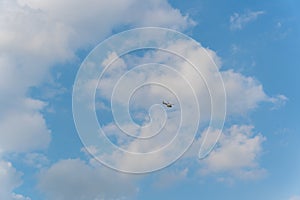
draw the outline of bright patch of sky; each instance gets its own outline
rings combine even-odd
[[[300,52],[300,15],[297,9],[300,3],[292,0],[258,1],[229,1],[205,0],[194,1],[164,0],[83,1],[75,0],[60,1],[56,0],[2,0],[0,6],[0,200],[34,200],[53,199],[57,200],[140,199],[252,199],[297,200],[300,196],[300,153],[299,148],[300,136],[299,120],[300,106],[299,80]],[[97,44],[116,33],[132,28],[150,26],[173,29],[182,32],[201,44],[219,69],[226,91],[227,113],[223,130],[218,142],[210,154],[202,160],[198,159],[199,148],[204,138],[211,109],[208,91],[203,81],[198,79],[183,61],[158,50],[134,52],[119,58],[112,66],[97,89],[95,106],[97,111],[97,117],[113,143],[135,151],[147,151],[153,147],[158,148],[171,138],[179,123],[176,95],[157,85],[145,85],[132,94],[129,105],[130,114],[139,126],[152,122],[158,130],[167,114],[166,134],[153,142],[138,144],[124,136],[114,122],[110,103],[111,91],[120,77],[135,65],[149,63],[170,64],[192,84],[199,101],[202,121],[193,144],[183,156],[173,164],[161,170],[152,173],[137,175],[122,173],[103,166],[90,153],[97,152],[97,148],[84,146],[76,130],[72,110],[72,91],[77,72],[84,59]],[[155,71],[151,68],[133,71],[126,79],[128,85],[121,85],[118,95],[122,97],[124,89],[139,81],[159,80],[174,86],[183,101],[190,98],[186,85],[180,83],[176,74],[165,73],[166,67]],[[212,74],[210,64],[197,48],[191,48],[187,42],[168,44],[174,49],[182,52],[186,58],[196,61],[207,74]],[[167,159],[161,154],[149,163],[138,160],[131,160],[124,156],[116,155],[114,162],[128,167],[153,165]],[[167,99],[175,104],[173,110],[154,107],[148,114],[150,106]],[[146,137],[154,131],[150,128],[136,133]],[[114,52],[105,55],[108,61],[115,56]],[[213,89],[217,96],[221,94],[217,86]],[[192,120],[198,115],[191,113],[188,119]],[[222,100],[214,102],[217,107],[222,104]],[[127,130],[134,132],[134,127],[126,126]],[[139,79],[130,78],[134,73]]]

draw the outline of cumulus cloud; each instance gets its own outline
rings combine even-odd
[[[265,13],[264,11],[246,11],[246,12],[241,14],[237,13],[235,13],[231,16],[230,17],[230,29],[233,30],[239,30],[243,29],[246,25],[247,24],[257,19],[258,17],[259,16]]]
[[[253,126],[241,125],[234,125],[223,132],[219,141],[217,145],[214,150],[210,153],[208,157],[203,160],[199,161],[201,163],[202,167],[200,171],[203,174],[213,174],[217,173],[221,174],[225,172],[231,175],[236,178],[245,179],[255,179],[260,178],[266,174],[266,170],[259,166],[259,158],[262,152],[262,143],[267,139],[260,134],[255,134],[253,130]]]
[[[94,166],[87,164],[83,161],[78,159],[70,159],[66,160],[62,160],[41,172],[39,176],[39,189],[45,193],[48,199],[65,200],[69,199],[80,200],[84,200],[89,199],[93,200],[106,199],[126,199],[129,197],[133,197],[138,191],[134,184],[134,178],[117,172],[98,165]]]
[[[257,107],[260,102],[265,102],[270,101],[271,97],[268,97],[264,92],[262,84],[253,77],[247,77],[237,72],[230,70],[227,71],[223,71],[222,74],[226,90],[227,98],[227,114],[235,114],[240,115],[247,112],[252,110]],[[275,96],[274,99],[278,99]]]
[[[15,152],[28,152],[47,148],[51,138],[50,131],[47,125],[45,117],[42,113],[47,103],[30,96],[29,90],[34,87],[38,87],[43,83],[49,81],[50,72],[54,65],[73,59],[78,49],[84,49],[96,44],[120,27],[152,26],[162,26],[182,30],[195,24],[188,16],[182,15],[179,11],[171,7],[167,1],[138,1],[134,0],[114,1],[102,1],[92,0],[87,2],[79,1],[50,1],[22,0],[5,0],[0,2],[0,97],[0,152],[4,153]],[[9,195],[0,199],[28,199],[19,194],[9,193],[22,182],[13,181],[15,176],[6,179],[1,177],[1,194]],[[39,168],[46,159],[35,154],[28,154],[27,164]],[[14,168],[3,161],[1,164],[14,173]]]
[[[1,118],[0,125],[0,150],[8,152],[25,152],[33,150],[46,148],[50,141],[50,131],[46,127],[44,116],[38,111],[43,107],[43,103],[41,101],[30,99],[25,99],[25,102],[20,101],[20,105],[16,105],[16,108],[11,108],[4,112],[0,114]]]
[[[42,112],[47,103],[33,98],[28,95],[28,90],[32,87],[36,87],[44,82],[54,64],[75,58],[77,50],[87,48],[102,40],[121,27],[160,26],[183,30],[195,24],[191,19],[170,6],[166,0],[161,1],[157,0],[142,1],[134,0],[112,1],[99,1],[95,0],[83,1],[77,0],[59,1],[19,0],[13,1],[5,0],[0,2],[0,97],[0,110],[0,152],[26,152],[46,148],[50,141],[50,132]],[[129,179],[103,169],[94,168],[80,160],[63,160],[44,170],[39,177],[39,188],[46,194],[49,199],[93,199],[123,197],[134,195],[137,191]],[[214,173],[224,170],[241,177],[254,177],[260,169],[257,162],[257,156],[261,151],[262,136],[252,136],[251,128],[239,127],[234,127],[221,140],[220,145],[205,162],[206,172],[210,171]],[[256,107],[259,102],[271,99],[264,92],[261,84],[253,78],[231,71],[226,71],[222,73],[230,101],[228,107],[229,113],[235,113],[246,112]],[[14,194],[13,190],[21,184],[21,174],[15,170],[11,163],[4,161],[0,161],[0,195],[1,199],[30,199],[19,194]],[[187,63],[173,60],[179,71],[187,77],[196,88],[198,97],[208,96],[204,83],[193,76],[194,71],[188,70]],[[202,52],[187,48],[186,44],[178,43],[171,48],[179,48],[185,57],[195,60],[203,66],[203,72],[209,74],[210,67]],[[230,18],[232,30],[242,29],[246,24],[254,20],[264,12],[258,11],[244,14],[235,14]],[[169,58],[156,53],[146,55],[142,61],[155,61],[163,63]],[[46,159],[32,153],[28,158],[28,164],[41,167],[35,160],[45,161]],[[243,159],[235,164],[231,164],[232,159],[233,147],[242,151],[237,155]],[[214,51],[207,49],[208,54],[220,68],[222,63]],[[203,113],[209,113],[208,99],[203,99],[202,103]],[[156,77],[176,84],[177,80],[169,76]],[[133,144],[130,148],[134,149],[149,148],[146,146]],[[122,164],[133,165],[140,162],[129,163],[123,160]],[[158,96],[162,93],[154,89],[152,92]],[[184,88],[178,84],[178,88],[184,93]],[[186,175],[187,171],[182,171],[182,178]],[[154,99],[146,98],[149,103]],[[250,154],[247,159],[242,156]],[[99,104],[99,108],[103,108],[103,104]],[[167,179],[172,180],[173,174]],[[217,166],[223,166],[222,170]],[[244,170],[248,167],[252,170]],[[275,102],[276,98],[270,102]],[[234,173],[233,169],[238,169]]]
[[[0,198],[4,200],[30,200],[30,198],[28,197],[24,197],[23,195],[14,193],[13,190],[17,187],[22,183],[21,179],[22,173],[18,172],[12,165],[12,163],[4,161],[5,160],[0,160],[0,178],[1,176],[0,183]]]
[[[219,72],[213,69],[219,69],[226,90],[227,100],[227,116],[237,115],[238,116],[244,115],[253,110],[262,102],[268,102],[275,103],[286,98],[282,95],[271,97],[266,94],[261,83],[253,77],[246,76],[232,70],[222,70],[222,64],[221,60],[213,50],[195,47],[189,41],[181,40],[167,43],[163,47],[174,52],[179,52],[181,56],[196,64],[194,67],[174,54],[157,50],[153,50],[136,55],[132,54],[124,56],[114,63],[112,63],[104,74],[97,87],[99,95],[97,97],[109,103],[112,98],[112,102],[117,101],[116,105],[126,106],[130,107],[131,115],[135,118],[135,110],[138,113],[145,112],[145,116],[152,113],[148,113],[150,106],[161,102],[165,98],[170,99],[175,105],[171,112],[168,111],[168,117],[166,127],[166,132],[164,128],[159,137],[154,137],[148,140],[126,140],[125,137],[128,137],[121,129],[139,136],[144,135],[151,135],[154,131],[150,129],[144,132],[137,128],[125,108],[126,114],[119,114],[113,113],[115,118],[113,120],[121,116],[123,121],[117,125],[112,123],[102,125],[103,130],[109,137],[114,136],[113,140],[124,149],[135,152],[148,152],[168,143],[177,127],[172,125],[176,125],[181,108],[179,102],[188,101],[192,96],[188,93],[188,89],[192,88],[199,100],[201,119],[200,127],[210,119],[211,115],[211,105],[213,105],[216,111],[216,121],[222,120],[222,106],[225,102],[225,98],[220,98],[224,92],[215,78]],[[123,154],[113,154],[114,163],[122,168],[131,167],[136,167],[135,163],[140,162],[139,167],[143,167],[147,168],[165,160],[167,154],[162,154],[154,158],[143,163],[141,159],[131,160]],[[263,169],[253,169],[250,171],[244,170],[236,171],[236,176],[240,177],[249,178],[261,175],[265,173]],[[160,83],[173,91],[178,97],[179,101],[164,88],[153,85],[139,88],[136,85],[150,82],[155,83]],[[118,56],[115,52],[111,52],[99,67],[104,67]],[[218,136],[217,130],[216,134],[209,133],[209,144],[213,144],[217,140]],[[250,131],[245,128],[241,128],[241,132],[247,136],[245,139],[252,140]],[[162,65],[171,66],[178,74],[174,73],[172,70],[165,70]],[[186,107],[188,113],[195,113],[194,107]],[[145,63],[159,63],[159,65],[143,67]],[[195,115],[187,115],[187,121],[191,122],[195,117]],[[183,76],[191,85],[186,85],[181,82]],[[86,81],[89,87],[91,82],[98,84],[96,80]],[[211,102],[211,92],[213,92],[216,98]],[[134,93],[131,93],[129,88],[138,88]],[[233,128],[228,133],[235,133],[239,132]],[[258,140],[255,147],[260,148],[260,140]],[[231,171],[226,169],[224,164],[219,166],[226,171]],[[260,151],[256,152],[252,148],[254,156],[258,155]],[[87,91],[84,86],[81,94]],[[96,63],[88,63],[89,66],[96,65]],[[256,136],[253,140],[264,138]],[[113,92],[118,97],[113,99]],[[251,163],[244,163],[246,168]],[[168,123],[171,119],[176,120],[169,124]],[[200,77],[197,69],[202,73]],[[132,94],[129,101],[128,94]],[[238,134],[233,134],[232,139]],[[171,149],[175,152],[179,149]],[[129,117],[126,121],[124,116]],[[147,117],[144,117],[145,120],[147,124]],[[133,66],[143,66],[135,68]],[[92,152],[96,152],[95,147]],[[199,133],[203,130],[198,129]],[[159,121],[163,121],[159,117]],[[185,136],[187,138],[187,130]]]
[[[225,92],[221,91],[219,85],[212,80],[217,72],[211,69],[218,67],[225,86],[227,99],[226,104],[227,115],[239,115],[244,114],[256,108],[262,102],[269,102],[276,107],[283,105],[288,100],[284,95],[268,96],[264,91],[263,86],[255,77],[247,76],[232,70],[222,70],[222,62],[220,57],[212,50],[205,48],[196,48],[187,42],[181,41],[175,41],[165,48],[175,52],[180,52],[184,58],[196,64],[196,68],[201,72],[201,76],[190,64],[172,54],[160,51],[151,51],[142,56],[127,55],[119,59],[108,67],[110,68],[105,71],[105,76],[100,81],[98,87],[99,96],[103,99],[108,100],[112,99],[112,92],[118,81],[127,71],[132,70],[134,66],[139,66],[148,63],[157,63],[167,65],[177,71],[179,75],[185,78],[191,85],[200,101],[201,115],[202,119],[208,119],[211,111],[209,93],[207,86],[208,82],[210,89],[218,96]],[[131,82],[126,82],[127,86],[142,80],[145,82],[148,80],[154,80],[163,83],[170,83],[168,85],[172,85],[179,91],[185,92],[184,85],[179,81],[181,77],[176,76],[172,73],[164,73],[158,65],[155,72],[146,69],[142,70],[138,73],[130,73]],[[141,93],[132,100],[135,100],[134,105],[141,106],[141,104],[148,106],[148,101],[152,102],[156,99],[166,96],[173,101],[177,101],[166,90],[162,90],[158,87],[153,87]],[[106,67],[106,63],[117,57],[116,53],[114,52],[107,56],[107,61],[101,65]],[[218,101],[213,102],[215,106],[223,105],[222,98]]]
[[[193,22],[188,16],[184,16],[177,10],[171,7],[168,2],[164,0],[162,1],[145,1],[141,2],[136,0],[112,1],[103,1],[91,0],[87,2],[83,2],[78,0],[74,1],[69,0],[62,3],[58,0],[50,1],[24,0],[18,0],[19,4],[30,8],[36,11],[40,11],[42,16],[44,15],[50,22],[50,26],[56,25],[63,30],[54,31],[62,40],[62,42],[70,48],[62,48],[65,49],[76,48],[99,42],[119,26],[162,26],[182,30],[194,24]]]
[[[6,136],[7,129],[14,128],[12,139],[18,139],[17,134],[22,139],[28,135],[24,142],[31,140],[32,137],[41,137],[40,144],[33,144],[37,147],[45,147],[49,142],[49,136],[45,121],[41,112],[43,106],[32,105],[31,107],[27,105],[27,101],[35,102],[37,105],[43,102],[27,97],[28,89],[37,86],[43,82],[47,76],[52,65],[59,62],[73,58],[76,51],[80,48],[84,48],[99,41],[111,33],[114,28],[122,24],[127,24],[131,26],[138,26],[151,25],[175,28],[182,30],[193,24],[187,16],[183,16],[179,11],[174,9],[165,1],[151,1],[143,2],[130,0],[120,1],[93,1],[88,2],[76,1],[67,1],[63,3],[59,1],[49,1],[19,0],[17,1],[2,1],[0,8],[1,13],[0,20],[1,27],[0,34],[0,50],[1,54],[0,59],[0,95],[5,98],[1,98],[1,109],[8,111],[0,113],[3,120],[0,126],[1,134]],[[162,21],[149,18],[152,12],[160,13],[161,16],[169,16]],[[4,147],[0,147],[13,149],[13,147]],[[22,144],[18,150],[22,150]],[[25,133],[20,133],[21,129]],[[77,12],[80,8],[81,12]],[[14,126],[17,122],[18,126]]]

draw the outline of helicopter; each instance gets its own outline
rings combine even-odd
[[[162,104],[166,105],[166,107],[170,108],[175,104],[172,104],[168,102],[163,101]]]

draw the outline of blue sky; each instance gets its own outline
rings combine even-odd
[[[186,2],[177,0],[145,1],[130,0],[118,1],[68,1],[4,0],[0,2],[0,191],[0,200],[34,200],[139,199],[257,199],[300,200],[299,104],[300,99],[299,86],[300,27],[299,1],[214,1],[203,0]],[[195,79],[187,64],[159,50],[134,52],[119,58],[96,88],[96,106],[99,123],[113,143],[129,150],[148,151],[151,144],[158,145],[171,138],[163,136],[154,142],[139,145],[133,140],[125,140],[118,128],[110,104],[112,87],[129,70],[128,86],[139,80],[159,80],[166,85],[172,85],[180,100],[187,103],[180,106],[171,92],[166,92],[168,87],[146,86],[132,94],[129,105],[130,113],[139,125],[149,122],[148,108],[165,98],[175,103],[171,111],[158,105],[151,110],[154,124],[162,122],[163,112],[168,115],[165,133],[174,134],[178,124],[176,117],[181,108],[189,110],[193,102],[182,84],[176,85],[181,73],[185,75],[199,100],[201,119],[193,145],[182,157],[171,165],[160,170],[144,174],[129,174],[110,169],[97,161],[90,153],[96,150],[81,141],[73,119],[72,94],[77,72],[84,61],[94,61],[103,57],[102,65],[116,55],[113,51],[93,56],[90,52],[101,42],[113,35],[125,30],[149,26],[169,28],[185,34],[200,43],[218,67],[223,80],[227,96],[227,113],[222,134],[216,146],[205,159],[199,160],[197,155],[207,127],[211,109],[208,93],[200,79]],[[210,70],[215,66],[196,48],[191,48],[186,41],[181,43],[175,40],[169,44],[172,50],[178,50],[183,57],[195,62],[210,80]],[[120,169],[146,169],[165,163],[168,157],[161,154],[149,161],[134,160],[122,154],[108,159]],[[156,63],[168,65],[179,71],[179,75],[163,74],[167,68],[157,65],[158,70],[135,70],[134,65]],[[222,95],[219,85],[211,80],[210,85],[216,95]],[[197,116],[197,112],[191,112],[186,121],[191,123]],[[215,107],[222,108],[222,100],[216,98],[213,102]],[[184,131],[182,142],[188,138],[188,128]],[[126,98],[120,89],[119,99]],[[127,47],[120,44],[114,51]],[[148,130],[138,135],[153,133]],[[135,42],[144,40],[146,38],[136,38]],[[122,102],[115,101],[118,106],[123,106]],[[127,38],[130,46],[135,43]],[[83,124],[89,128],[88,121]],[[135,79],[130,75],[139,75]]]

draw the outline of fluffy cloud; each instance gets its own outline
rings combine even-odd
[[[120,26],[162,26],[182,30],[193,25],[193,21],[187,16],[183,16],[178,10],[172,8],[167,1],[138,1],[134,0],[114,1],[103,1],[91,0],[87,2],[79,1],[62,1],[8,0],[0,1],[0,97],[0,152],[28,152],[46,148],[51,140],[50,131],[47,126],[45,118],[42,113],[47,103],[30,97],[30,88],[39,86],[43,83],[49,81],[50,72],[54,64],[75,58],[75,52],[79,49],[84,49],[101,41]],[[8,176],[3,179],[1,175],[1,194],[6,196],[0,199],[27,199],[21,195],[8,193],[21,183],[16,181],[15,176]],[[30,154],[28,162],[36,167],[40,167],[35,160],[44,158],[36,158],[35,154]],[[0,163],[10,172],[17,174],[11,164],[7,165],[6,161]]]
[[[230,29],[233,30],[239,30],[243,29],[245,25],[252,21],[256,20],[258,17],[259,16],[265,13],[264,11],[248,11],[244,13],[243,14],[235,13],[231,16],[230,17]]]
[[[104,131],[109,137],[113,136],[114,143],[129,151],[143,153],[159,149],[154,147],[161,147],[167,144],[173,136],[177,127],[171,126],[178,124],[181,109],[188,113],[193,113],[197,114],[194,106],[187,106],[192,96],[188,93],[188,89],[192,88],[198,98],[200,106],[201,122],[200,127],[211,118],[211,105],[216,111],[216,121],[222,121],[222,111],[221,106],[225,104],[225,99],[221,97],[224,92],[215,78],[220,73],[215,69],[219,69],[225,86],[227,97],[227,116],[236,115],[240,116],[246,114],[254,109],[262,102],[269,102],[274,103],[285,100],[285,96],[270,97],[264,92],[262,84],[253,77],[247,77],[240,73],[229,70],[222,70],[222,62],[215,52],[209,49],[200,48],[196,47],[188,41],[183,39],[181,40],[163,43],[163,47],[171,51],[178,53],[185,58],[195,64],[194,68],[184,60],[179,58],[175,53],[171,53],[158,50],[152,50],[143,54],[133,55],[135,54],[126,55],[119,59],[118,62],[111,64],[99,82],[98,89],[100,101],[110,102],[112,99],[112,106],[117,104],[116,108],[130,107],[130,114],[135,117],[135,112],[140,113],[145,111],[145,115],[154,113],[148,112],[151,105],[159,103],[165,98],[170,99],[175,105],[173,109],[168,111],[168,116],[166,126],[158,137],[154,137],[148,140],[126,140],[127,135],[120,129],[122,129],[134,135],[143,136],[152,135],[154,131],[149,128],[145,133],[135,126],[130,117],[126,108],[124,113],[118,113],[118,109],[113,108],[114,119],[117,124],[109,123],[102,126]],[[240,177],[249,178],[262,175],[265,170],[250,165],[256,163],[256,156],[261,152],[256,149],[261,147],[260,143],[263,136],[259,137],[251,138],[251,130],[248,130],[244,127],[234,127],[228,131],[230,136],[228,140],[237,137],[239,139],[238,131],[242,132],[239,134],[245,134],[245,145],[251,145],[246,142],[257,141],[256,146],[249,146],[254,148],[245,153],[254,154],[247,160],[242,160],[241,166],[236,167],[242,170],[236,172],[236,176]],[[163,162],[169,158],[168,153],[162,154],[144,162],[140,159],[132,160],[122,154],[112,153],[112,158],[116,161],[110,161],[114,165],[121,166],[122,169],[136,169],[135,167],[143,167],[148,170],[157,163]],[[100,66],[104,67],[118,55],[114,52],[111,52]],[[219,135],[210,133],[208,136],[211,144],[215,143]],[[155,84],[145,87],[137,87],[147,82],[152,83],[160,83],[162,87],[156,86]],[[187,115],[188,122],[192,122],[196,115]],[[185,85],[181,80],[183,76],[191,85]],[[145,67],[144,63],[158,63],[160,64]],[[86,85],[90,86],[90,83],[97,84],[96,80],[89,80]],[[170,94],[167,89],[171,90],[176,94],[178,99]],[[223,165],[216,165],[228,172],[225,164]],[[211,103],[211,99],[212,91],[216,97]],[[178,152],[179,146],[175,149],[172,149],[173,153]],[[80,95],[87,91],[84,86]],[[162,65],[172,66],[167,70]],[[91,61],[88,66],[97,65]],[[191,128],[191,123],[187,123],[186,126]],[[185,131],[185,140],[189,131]],[[249,166],[252,170],[243,170]],[[121,116],[121,122],[116,120]],[[138,89],[133,92],[130,88]],[[155,122],[157,118],[153,118],[152,122]],[[164,120],[158,117],[159,122]],[[238,147],[245,148],[244,144]],[[139,161],[139,166],[134,164]],[[224,147],[224,151],[230,150]],[[223,156],[217,156],[217,160]],[[235,166],[227,166],[230,169]],[[169,69],[176,70],[177,74],[173,71]],[[201,72],[200,77],[197,70]],[[95,152],[95,145],[92,151]],[[163,116],[162,112],[159,117]],[[83,95],[85,99],[87,95]],[[169,124],[170,120],[174,120]]]
[[[0,127],[1,137],[6,137],[8,129],[13,128],[12,138],[18,140],[18,136],[22,139],[28,135],[24,142],[31,140],[32,137],[41,137],[41,144],[34,144],[33,147],[45,147],[49,141],[49,136],[45,121],[40,112],[43,108],[43,106],[32,105],[31,107],[27,105],[27,101],[31,101],[39,104],[43,103],[28,97],[28,89],[37,86],[47,79],[49,71],[53,64],[73,58],[76,50],[87,47],[89,45],[99,41],[111,33],[114,28],[120,25],[140,26],[151,25],[183,29],[193,24],[187,16],[183,16],[179,11],[174,9],[165,1],[147,1],[143,2],[131,0],[105,2],[92,0],[88,2],[76,1],[66,1],[62,3],[59,1],[44,1],[26,0],[10,1],[6,0],[1,2],[0,7],[1,14],[0,19],[1,30],[0,31],[0,50],[1,54],[0,59],[0,86],[1,104],[0,108],[7,112],[1,112],[1,122]],[[163,21],[155,19],[151,20],[152,13],[157,13],[156,17],[161,16],[166,16]],[[17,144],[10,148],[8,143],[6,147],[0,145],[0,149],[3,148],[13,150]],[[18,150],[22,150],[22,144]],[[81,12],[77,12],[80,8]],[[17,122],[18,126],[14,126]]]
[[[92,199],[90,200],[109,199],[126,199],[128,196],[133,197],[138,191],[134,184],[134,178],[117,172],[98,165],[92,166],[78,159],[61,160],[49,168],[44,170],[39,176],[39,183],[38,187],[45,193],[48,199],[64,200],[68,199],[81,200]]]
[[[153,26],[161,26],[183,30],[195,24],[191,19],[170,6],[166,1],[153,0],[145,1],[132,0],[114,1],[99,1],[95,0],[83,1],[77,0],[59,1],[17,0],[13,1],[5,0],[0,3],[0,94],[0,110],[0,152],[26,152],[46,148],[50,141],[50,131],[47,127],[45,119],[42,113],[46,103],[28,96],[28,91],[31,87],[35,87],[46,81],[53,64],[74,58],[78,49],[86,48],[99,42],[120,27]],[[55,164],[41,173],[39,187],[50,199],[92,199],[121,197],[136,194],[136,189],[127,178],[102,169],[95,168],[79,160],[64,160]],[[253,169],[257,169],[256,155],[260,153],[259,146],[264,137],[260,136],[251,137],[247,134],[243,137],[239,134],[231,134],[238,131],[232,130],[229,135],[222,139],[221,145],[205,163],[207,167],[212,167],[214,173],[220,171],[217,164],[223,166],[226,171],[232,172],[233,169],[249,167]],[[229,113],[246,112],[256,107],[258,103],[269,99],[258,82],[233,71],[228,71],[223,73],[225,85],[228,89],[228,96],[230,100]],[[0,173],[2,172],[0,182],[0,199],[29,199],[11,191],[21,184],[20,175],[9,162],[0,161]],[[231,20],[233,29],[239,29],[262,13],[257,12],[244,15],[234,14]],[[252,155],[247,159],[243,159],[236,167],[228,164],[232,159],[228,154],[233,146]],[[207,96],[200,83],[187,68],[181,67],[181,73],[186,75],[198,88],[199,96]],[[195,59],[209,69],[202,57],[199,57],[199,52],[182,50],[188,58]],[[159,55],[149,55],[148,60],[155,61],[167,59]],[[238,170],[239,176],[253,176],[252,171]],[[217,64],[219,60],[214,52],[207,50]],[[220,148],[225,150],[227,158],[222,160]],[[251,149],[247,151],[240,144],[241,140]],[[204,112],[208,107],[206,99],[203,103]],[[133,143],[132,148],[143,148],[143,146],[136,146]],[[173,48],[183,48],[186,46],[176,45]],[[187,66],[183,63],[177,62],[178,66]],[[177,80],[167,77],[175,84]],[[241,139],[234,139],[231,144],[229,140],[236,137]]]
[[[182,30],[194,24],[187,16],[183,16],[179,11],[171,7],[166,0],[161,1],[157,0],[153,1],[145,1],[141,2],[136,0],[110,1],[104,1],[90,0],[87,2],[83,2],[79,0],[73,1],[69,0],[62,3],[58,0],[50,1],[26,0],[18,0],[19,4],[39,12],[43,16],[51,23],[47,25],[60,27],[62,30],[50,31],[56,33],[54,36],[58,36],[67,47],[76,48],[99,42],[113,30],[119,26],[160,26],[173,28]]]
[[[179,81],[183,76],[189,82],[198,97],[200,106],[202,119],[210,119],[211,103],[217,106],[224,105],[223,98],[216,99],[213,103],[210,98],[211,91],[217,95],[214,96],[221,96],[223,92],[216,81],[212,77],[216,77],[216,71],[212,70],[216,67],[214,63],[220,68],[220,73],[222,77],[226,91],[227,101],[227,115],[239,115],[244,114],[254,109],[262,102],[270,102],[275,105],[284,104],[286,97],[282,95],[274,97],[269,97],[264,91],[262,84],[253,77],[247,77],[240,73],[230,70],[222,71],[222,65],[221,60],[214,51],[207,49],[195,48],[187,42],[180,41],[176,41],[169,46],[164,47],[172,51],[180,52],[183,57],[190,61],[197,64],[196,68],[202,73],[200,77],[198,73],[190,64],[169,53],[158,51],[152,51],[146,54],[142,57],[136,57],[132,55],[127,55],[117,60],[118,62],[113,63],[105,73],[106,75],[99,83],[99,93],[102,99],[109,100],[112,98],[112,92],[114,87],[122,75],[128,71],[133,70],[132,66],[138,66],[147,63],[158,63],[170,66],[178,72],[179,76],[172,73],[166,74],[158,65],[155,72],[146,69],[137,73],[130,73],[130,81],[125,83],[128,85],[135,84],[135,82],[142,81],[153,80],[157,82],[166,83],[165,85],[172,85],[177,91],[181,91],[186,98],[190,98],[185,93],[186,89],[184,84]],[[153,87],[141,93],[134,98],[135,101],[134,105],[140,106],[139,102],[147,106],[149,101],[154,102],[156,99],[164,97],[174,102],[177,100],[159,87]],[[206,84],[209,84],[210,91],[208,91]],[[112,55],[108,55],[108,60]],[[103,62],[103,66],[107,65]]]
[[[260,102],[265,102],[269,101],[273,98],[277,100],[277,98],[273,97],[268,97],[264,92],[262,84],[260,83],[252,77],[247,77],[239,73],[229,70],[227,71],[223,71],[222,74],[226,90],[227,100],[227,114],[232,115],[230,114],[235,114],[239,115],[244,114],[252,110],[257,107]]]
[[[25,152],[33,150],[46,148],[50,141],[50,131],[46,127],[44,116],[38,111],[43,107],[43,103],[39,101],[31,99],[25,99],[25,102],[20,101],[20,105],[16,105],[16,108],[11,108],[4,112],[0,115],[2,119],[0,122],[0,150],[7,152]]]
[[[226,172],[230,174],[234,177],[242,179],[256,179],[262,177],[267,172],[262,168],[259,165],[258,159],[262,152],[262,144],[264,140],[265,142],[265,137],[260,134],[254,134],[252,126],[240,125],[233,125],[232,127],[224,131],[215,149],[210,153],[208,157],[200,161],[202,165],[201,172],[203,174],[207,174],[222,173]]]
[[[0,160],[0,178],[1,176],[0,183],[0,198],[4,200],[30,200],[30,198],[26,197],[25,197],[22,195],[13,193],[13,190],[21,184],[21,178],[22,174],[19,172],[17,172],[10,162],[5,162],[7,161]]]

